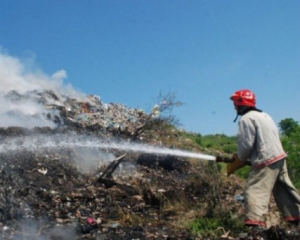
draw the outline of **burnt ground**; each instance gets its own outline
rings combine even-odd
[[[242,218],[243,212],[243,205],[236,200],[236,196],[242,194],[244,182],[235,176],[228,178],[219,171],[219,166],[208,161],[203,161],[145,154],[127,153],[122,158],[117,166],[110,165],[112,160],[102,161],[89,167],[83,167],[80,163],[88,160],[91,156],[83,152],[79,161],[76,155],[76,150],[68,148],[37,148],[33,150],[22,148],[8,148],[0,150],[0,239],[44,239],[97,239],[101,240],[128,239],[184,239],[189,240],[216,239],[215,234],[209,237],[195,236],[189,225],[195,219],[214,215],[218,213],[225,216],[234,215],[238,218]],[[32,131],[16,128],[7,128],[0,131],[1,142],[27,135],[28,139],[35,134],[44,135],[49,138],[54,132],[49,129],[36,129]],[[235,232],[227,226],[219,225],[213,232],[223,236],[219,239],[248,239],[239,237],[240,232]],[[272,225],[278,225],[278,214],[273,203],[270,207],[271,212],[268,217]],[[279,231],[275,229],[268,239],[286,239],[278,235]],[[111,174],[103,175],[108,166],[117,167]],[[113,151],[113,155],[117,158],[125,154],[121,151]],[[13,143],[18,145],[18,140]]]

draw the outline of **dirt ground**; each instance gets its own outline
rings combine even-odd
[[[243,203],[236,200],[237,196],[242,195],[244,182],[235,176],[228,178],[219,173],[217,164],[204,161],[177,158],[172,156],[159,156],[151,154],[140,154],[134,152],[110,151],[101,160],[81,149],[53,147],[29,149],[25,147],[21,147],[25,140],[29,141],[35,135],[51,138],[55,131],[47,129],[26,130],[17,128],[9,128],[0,130],[0,137],[2,142],[12,141],[14,148],[7,146],[0,150],[0,239],[40,239],[44,240],[57,239],[96,239],[100,240],[129,239],[177,239],[195,240],[205,239],[195,235],[188,225],[195,219],[204,215],[210,208],[217,208],[221,211],[230,211],[241,218],[243,214]],[[269,224],[274,226],[279,224],[279,216],[273,201],[270,207]],[[223,239],[248,239],[239,237],[237,233],[233,233],[219,225],[223,232]],[[81,164],[92,159],[93,164],[87,165]],[[67,134],[65,130],[59,133]],[[285,239],[277,237],[275,239]]]

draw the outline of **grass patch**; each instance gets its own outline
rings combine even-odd
[[[239,233],[247,230],[246,229],[246,228],[243,221],[236,215],[229,212],[229,213],[222,215],[224,216],[212,217],[203,217],[195,219],[190,225],[190,229],[192,233],[199,237],[203,238],[218,239],[219,239],[229,228],[232,233]]]

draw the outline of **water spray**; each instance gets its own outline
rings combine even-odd
[[[7,139],[0,144],[0,153],[5,153],[11,151],[20,151],[24,150],[29,151],[40,151],[43,149],[60,149],[65,148],[69,149],[78,148],[93,148],[109,150],[117,150],[125,152],[136,152],[153,154],[162,155],[170,155],[180,157],[189,158],[193,158],[212,161],[216,161],[216,157],[211,155],[186,151],[177,149],[172,149],[144,144],[134,143],[123,141],[105,141],[101,139],[93,137],[79,136],[69,136],[58,134],[59,135],[47,136],[29,136],[19,137]]]

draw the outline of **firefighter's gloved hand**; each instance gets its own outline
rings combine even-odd
[[[240,160],[237,155],[238,154],[234,154],[232,158],[233,162],[232,162],[227,165],[227,176],[229,176],[237,170],[245,166],[245,163]]]

